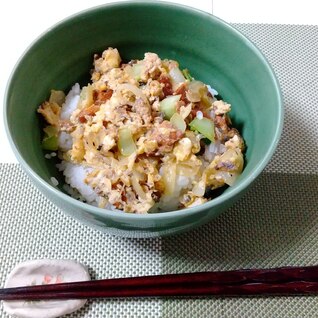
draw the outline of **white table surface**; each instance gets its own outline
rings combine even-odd
[[[2,41],[0,53],[0,97],[3,101],[6,84],[13,68],[15,64],[24,51],[34,39],[51,26],[57,22],[72,14],[85,9],[108,2],[114,2],[116,1],[89,0],[75,0],[63,1],[57,0],[53,2],[34,0],[23,1],[13,0],[0,2],[0,37]],[[226,21],[231,23],[262,23],[285,24],[303,24],[318,25],[318,2],[310,0],[291,0],[287,2],[274,0],[259,1],[247,0],[206,0],[202,1],[194,0],[175,0],[174,2],[179,3],[197,8],[213,14]],[[12,163],[17,162],[8,142],[4,128],[3,119],[3,103],[1,103],[0,118],[0,163]]]

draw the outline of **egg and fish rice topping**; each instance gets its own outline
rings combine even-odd
[[[123,63],[117,49],[108,48],[99,56],[94,56],[91,82],[80,90],[77,83],[78,98],[71,101],[72,107],[67,107],[64,92],[51,90],[50,99],[42,104],[38,109],[48,124],[44,129],[45,134],[42,145],[46,150],[58,150],[58,155],[61,160],[86,167],[87,174],[82,182],[91,187],[98,196],[98,205],[103,208],[111,205],[117,209],[134,213],[145,213],[153,211],[179,209],[199,205],[209,200],[208,193],[217,188],[234,183],[236,178],[242,171],[244,163],[243,155],[244,142],[238,130],[233,128],[229,115],[231,105],[222,100],[215,99],[217,92],[208,85],[193,79],[186,69],[181,71],[177,62],[173,60],[161,59],[156,53],[145,53],[144,59]],[[70,93],[66,99],[71,99]]]

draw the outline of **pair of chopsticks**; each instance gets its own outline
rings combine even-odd
[[[286,267],[270,269],[250,269],[229,271],[207,272],[173,274],[125,278],[107,279],[101,280],[55,284],[20,287],[0,289],[0,300],[45,300],[68,299],[107,298],[132,297],[162,297],[185,296],[228,296],[295,295],[318,294],[318,266],[310,266],[308,267]]]

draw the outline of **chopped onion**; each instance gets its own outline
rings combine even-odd
[[[222,155],[220,161],[223,162],[230,162],[234,164],[236,174],[237,173],[241,173],[243,169],[244,161],[243,156],[240,150],[239,149],[235,149],[229,148],[231,149],[227,149]]]
[[[234,186],[233,185],[238,176],[238,174],[226,172],[224,171],[221,171],[217,172],[216,176],[217,176],[221,177],[224,181],[224,182],[230,186]]]
[[[185,189],[189,186],[190,180],[190,178],[183,175],[178,175],[177,178],[177,191],[181,192],[180,191],[180,190]]]
[[[83,87],[80,94],[80,99],[79,108],[82,109],[86,108],[90,106],[94,103],[93,92],[93,86],[89,84],[88,85]]]
[[[186,128],[186,124],[183,118],[180,114],[176,112],[170,119],[171,124],[180,131],[185,132]]]
[[[176,90],[181,83],[185,82],[185,79],[182,73],[178,67],[173,67],[169,72],[169,74],[171,78],[172,82],[173,90]]]
[[[166,195],[172,195],[174,192],[176,184],[176,164],[174,163],[170,163],[163,166],[162,167],[162,179],[165,186],[164,193]]]
[[[195,81],[190,82],[188,85],[188,90],[186,94],[187,98],[190,102],[198,102],[201,100],[201,96],[203,95],[206,90],[204,83],[195,80]]]
[[[205,192],[205,184],[202,180],[200,181],[194,185],[193,189],[192,190],[193,194],[195,194],[197,196],[204,196]]]
[[[180,176],[193,177],[193,175],[194,175],[196,171],[193,168],[193,167],[180,163],[177,166],[177,174]]]
[[[134,85],[128,83],[124,83],[117,86],[117,89],[120,90],[127,90],[132,92],[136,97],[140,97],[147,105],[148,103],[148,101],[146,97],[143,93],[141,89],[140,89]]]
[[[186,106],[181,106],[179,111],[181,116],[182,116],[183,119],[187,118],[191,112],[192,110],[192,105],[191,103]]]
[[[131,177],[132,185],[134,190],[139,197],[139,198],[143,200],[147,200],[147,196],[143,189],[139,183],[139,181],[136,175],[133,172],[133,175]]]
[[[132,154],[128,156],[124,156],[124,155],[118,157],[119,161],[121,165],[122,166],[126,166],[128,170],[132,170],[135,163],[136,158],[138,153],[134,152]]]

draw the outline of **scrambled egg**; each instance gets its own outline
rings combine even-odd
[[[90,168],[84,181],[88,185],[98,194],[100,207],[106,207],[110,205],[129,213],[146,213],[155,209],[172,209],[189,207],[204,203],[209,199],[208,192],[226,184],[232,185],[235,179],[242,171],[244,163],[243,156],[244,142],[238,131],[231,127],[229,116],[231,105],[213,96],[206,85],[191,78],[181,71],[177,62],[170,60],[162,60],[156,53],[146,53],[143,60],[133,60],[124,64],[117,49],[108,48],[100,56],[94,55],[91,83],[81,89],[79,101],[68,120],[60,119],[62,100],[44,102],[38,109],[48,124],[57,127],[58,134],[64,133],[72,139],[72,147],[66,150],[60,146],[58,150],[61,159]]]

